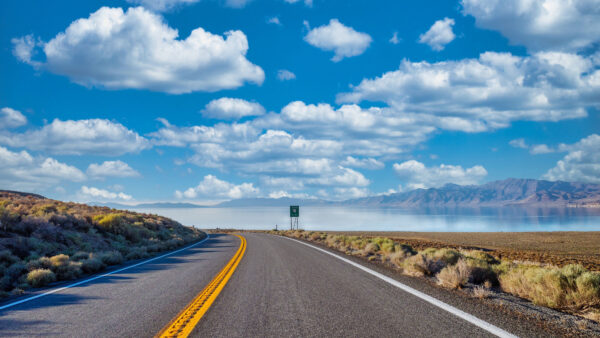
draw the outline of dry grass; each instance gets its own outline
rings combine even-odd
[[[147,257],[154,253],[177,248],[205,237],[204,233],[194,228],[184,226],[172,220],[160,216],[116,210],[104,207],[95,207],[74,203],[64,203],[34,195],[0,191],[0,295],[8,295],[10,290],[22,290],[34,285],[39,286],[51,279],[66,280],[77,278],[85,273],[94,273],[110,265],[121,264],[125,259],[135,259]]]
[[[445,287],[455,289],[462,288],[468,283],[471,272],[471,268],[469,267],[464,259],[459,259],[456,264],[447,266],[438,273],[437,276],[438,284]]]
[[[477,285],[472,289],[472,293],[474,297],[481,299],[489,298],[491,294],[490,289],[482,285]]]

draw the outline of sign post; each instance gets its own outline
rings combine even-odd
[[[299,206],[290,206],[290,230],[298,230],[299,208]]]

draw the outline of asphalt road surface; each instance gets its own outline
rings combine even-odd
[[[291,240],[264,234],[246,233],[247,247],[245,255],[234,274],[211,307],[192,332],[192,336],[215,337],[304,337],[310,336],[369,337],[488,337],[491,333],[330,255]],[[229,235],[211,235],[210,239],[199,245],[137,267],[21,304],[0,311],[0,336],[152,337],[174,318],[212,279],[226,264],[238,249],[240,241],[237,237]],[[505,315],[478,302],[428,285],[420,281],[380,270],[396,279],[509,332],[521,336],[550,336],[548,332],[524,320]]]

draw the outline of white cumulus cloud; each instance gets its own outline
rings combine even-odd
[[[331,61],[338,62],[344,58],[355,56],[362,54],[369,46],[373,39],[368,34],[356,31],[351,27],[345,26],[336,19],[331,19],[329,24],[314,28],[304,37],[305,41],[313,46],[326,51],[333,51],[334,55]]]
[[[86,172],[89,176],[94,178],[117,177],[136,177],[140,176],[139,172],[138,172],[132,168],[126,163],[117,159],[116,161],[106,161],[100,164],[94,163],[90,164]]]
[[[69,77],[73,82],[86,86],[97,86],[109,89],[145,89],[177,94],[199,91],[209,92],[240,87],[247,82],[262,84],[264,77],[263,70],[246,59],[248,43],[245,33],[238,30],[226,32],[224,36],[212,34],[201,28],[195,28],[187,38],[180,40],[178,31],[168,26],[160,15],[150,12],[142,7],[130,8],[125,12],[120,8],[102,7],[87,18],[79,19],[71,23],[67,29],[42,45],[46,60],[41,66],[51,72]],[[26,59],[28,54],[16,51],[23,44],[15,40],[15,52],[22,59]]]
[[[21,147],[58,154],[82,155],[86,154],[109,155],[119,155],[138,152],[149,147],[149,142],[144,138],[135,132],[118,123],[103,119],[71,120],[63,121],[56,118],[53,122],[38,129],[29,130],[23,133],[0,133],[0,143],[14,147]]]
[[[348,93],[338,94],[337,102],[383,101],[396,111],[406,113],[418,113],[421,119],[430,118],[433,125],[442,129],[475,132],[505,127],[515,120],[546,121],[556,121],[587,116],[587,108],[591,106],[600,107],[600,72],[589,59],[575,54],[548,52],[522,57],[506,53],[485,52],[477,59],[467,59],[430,63],[425,61],[419,62],[403,61],[398,70],[387,72],[375,79],[365,79]]]
[[[414,160],[410,160],[402,163],[395,163],[393,166],[394,170],[399,176],[407,181],[406,186],[410,189],[428,188],[435,187],[440,187],[448,183],[463,185],[477,184],[488,174],[484,167],[478,165],[465,169],[461,166],[450,165],[442,164],[437,167],[427,167],[422,163]]]
[[[212,175],[206,175],[202,181],[197,186],[189,188],[183,192],[179,191],[174,192],[177,198],[194,199],[198,197],[221,198],[240,199],[238,198],[257,196],[260,191],[258,188],[254,187],[253,183],[243,183],[238,185],[225,181],[219,179]]]
[[[14,128],[27,124],[27,119],[21,112],[16,110],[9,107],[5,107],[0,110],[0,129]]]
[[[8,189],[12,189],[21,191],[26,190],[33,190],[46,188],[58,184],[63,181],[74,181],[76,182],[85,180],[86,176],[77,168],[58,161],[49,157],[34,157],[25,151],[15,152],[0,146],[0,180],[0,186]]]
[[[94,187],[82,186],[78,192],[79,198],[88,201],[98,201],[115,200],[119,200],[128,201],[134,198],[130,195],[126,194],[122,192],[112,192],[107,190],[101,189]]]
[[[250,102],[242,99],[223,97],[223,98],[212,100],[207,104],[202,112],[203,116],[208,118],[224,120],[237,120],[244,117],[251,116],[259,116],[265,114],[265,110],[263,106],[255,102]]]
[[[498,31],[505,36],[514,44],[523,45],[532,51],[545,50],[557,50],[570,51],[579,50],[591,45],[600,42],[600,7],[597,0],[462,0],[463,13],[475,17],[476,25],[482,28]]]
[[[570,145],[560,144],[559,150],[568,152],[563,159],[559,160],[556,165],[545,173],[541,178],[553,181],[559,180],[566,181],[570,181],[600,184],[600,135],[596,134],[592,134],[582,139],[577,143]]]
[[[436,21],[430,28],[426,33],[420,35],[419,42],[429,45],[432,49],[436,51],[440,51],[444,49],[447,44],[454,40],[455,36],[452,30],[452,28],[455,23],[454,19],[446,18]]]

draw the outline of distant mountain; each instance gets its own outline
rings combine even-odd
[[[600,184],[575,183],[558,181],[554,182],[534,179],[517,179],[511,178],[504,180],[491,182],[481,185],[473,185],[463,186],[452,184],[448,184],[440,188],[419,189],[406,192],[387,195],[381,195],[344,201],[342,205],[351,205],[387,207],[446,207],[517,206],[554,207],[579,206],[597,206],[600,202]]]
[[[207,207],[191,203],[172,203],[168,202],[146,203],[142,203],[133,205],[129,205],[117,203],[115,203],[91,202],[90,205],[97,206],[104,206],[115,209],[142,209],[165,208],[203,208]]]
[[[327,201],[318,199],[302,199],[282,197],[283,198],[246,198],[233,200],[220,203],[215,207],[234,207],[267,206],[273,206],[278,207],[294,205],[309,206],[321,206],[332,205],[336,203],[336,202]]]

